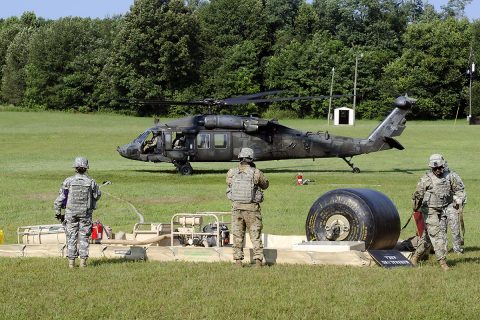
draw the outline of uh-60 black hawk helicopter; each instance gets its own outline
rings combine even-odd
[[[393,110],[371,133],[367,138],[356,138],[332,135],[327,132],[304,132],[281,125],[277,120],[269,120],[254,116],[247,116],[212,114],[210,107],[220,105],[237,105],[241,104],[299,100],[319,100],[330,96],[280,98],[266,99],[265,96],[280,93],[280,90],[218,100],[207,100],[190,102],[158,101],[161,103],[183,105],[204,105],[209,107],[209,112],[205,114],[189,116],[162,124],[158,123],[141,134],[131,142],[117,148],[120,155],[129,159],[150,162],[165,162],[174,164],[178,171],[185,176],[194,173],[190,162],[218,162],[235,161],[242,146],[254,149],[255,161],[290,159],[339,157],[349,165],[354,173],[359,173],[360,169],[351,162],[353,156],[395,148],[401,150],[405,148],[392,137],[400,135],[405,128],[406,116],[415,100],[400,95],[395,101]]]

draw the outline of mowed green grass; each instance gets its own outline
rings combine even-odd
[[[265,172],[270,182],[262,208],[265,232],[275,234],[303,234],[306,215],[315,200],[329,190],[346,187],[375,189],[387,195],[398,208],[403,226],[411,211],[410,198],[418,180],[425,171],[430,153],[442,153],[464,180],[468,195],[468,203],[465,210],[466,238],[466,254],[462,256],[451,254],[447,257],[453,268],[447,273],[443,272],[432,257],[418,269],[402,268],[394,269],[298,265],[276,265],[259,270],[252,268],[237,269],[228,263],[134,262],[92,259],[90,268],[67,271],[65,259],[19,258],[0,258],[0,319],[56,318],[179,319],[407,319],[475,319],[480,312],[478,279],[480,275],[479,190],[477,162],[480,157],[480,126],[469,126],[463,121],[407,122],[407,129],[398,139],[405,147],[404,151],[392,150],[355,157],[353,161],[363,172],[359,174],[352,174],[349,167],[340,159],[293,160],[258,162],[257,166]],[[72,174],[71,164],[76,155],[88,157],[91,166],[90,173],[98,182],[113,181],[103,189],[115,197],[104,194],[94,215],[115,231],[130,232],[138,217],[122,199],[131,202],[150,222],[169,222],[172,215],[181,212],[212,211],[228,211],[230,205],[225,196],[225,173],[234,163],[191,163],[196,173],[192,176],[178,176],[172,164],[158,164],[130,161],[119,156],[115,150],[116,146],[129,142],[153,123],[152,119],[100,114],[93,115],[43,112],[37,113],[0,112],[0,228],[4,231],[7,243],[15,243],[17,226],[57,223],[54,218],[53,201],[64,178]],[[280,123],[307,131],[327,130],[333,134],[365,138],[377,125],[377,121],[357,121],[355,127],[327,127],[326,120],[287,120]],[[315,180],[311,185],[295,186],[296,173],[302,171],[305,178]],[[402,239],[415,234],[412,222],[401,234]]]

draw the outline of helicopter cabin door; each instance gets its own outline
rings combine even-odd
[[[215,131],[211,131],[205,132],[200,131],[197,135],[196,140],[196,154],[195,161],[205,161],[207,162],[212,161],[229,161],[232,159],[231,136],[230,132]]]

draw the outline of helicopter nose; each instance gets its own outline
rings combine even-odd
[[[116,151],[123,157],[127,157],[126,149],[125,146],[119,147],[121,146],[117,146]]]

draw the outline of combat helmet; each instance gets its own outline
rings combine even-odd
[[[445,163],[445,161],[442,155],[440,154],[432,154],[429,159],[429,167],[433,168],[438,167],[444,167]]]
[[[80,168],[89,169],[89,164],[87,159],[83,157],[76,157],[72,166],[74,168]]]
[[[242,148],[239,154],[238,153],[238,158],[241,159],[247,159],[254,160],[254,151],[250,148]]]

